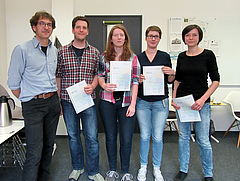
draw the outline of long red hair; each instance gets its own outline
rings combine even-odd
[[[114,49],[114,46],[112,42],[113,31],[116,29],[120,29],[124,32],[125,38],[125,42],[123,46],[123,50],[122,54],[120,58],[121,61],[127,61],[131,57],[133,52],[131,51],[130,44],[130,39],[128,34],[124,26],[120,24],[116,24],[118,25],[113,26],[109,33],[107,42],[106,49],[104,53],[105,53],[105,59],[107,62],[114,61],[115,57],[116,57],[116,53]]]

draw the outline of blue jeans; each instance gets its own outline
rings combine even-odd
[[[212,156],[212,149],[209,138],[209,132],[210,122],[211,112],[210,103],[205,103],[201,110],[199,111],[200,113],[201,121],[199,122],[194,122],[195,127],[196,139],[198,144],[200,148],[200,154],[203,168],[203,172],[205,177],[212,177],[213,175],[212,171],[213,167]],[[191,127],[191,123],[187,122],[180,122],[179,119],[178,114],[177,114],[179,130],[180,131],[179,142],[179,155],[180,167],[180,171],[187,173],[188,172],[188,168],[190,157],[190,147]]]
[[[24,164],[23,174],[22,179],[24,181],[45,181],[49,179],[50,173],[50,168],[52,156],[53,146],[60,114],[61,108],[60,110],[59,98],[56,92],[52,97],[45,99],[33,99],[27,102],[22,102],[22,111],[24,119],[25,124],[26,146],[27,144],[26,151],[27,149],[26,156],[26,160]]]
[[[116,101],[116,103],[114,104],[110,102],[100,99],[99,104],[99,109],[102,121],[104,126],[106,138],[106,145],[108,157],[109,162],[110,170],[115,171],[117,170],[117,145],[118,125],[119,127],[120,149],[121,170],[122,174],[128,173],[129,169],[129,165],[131,152],[132,143],[132,139],[134,131],[135,121],[135,115],[132,117],[126,117],[126,112],[128,108],[128,106],[126,107],[122,107],[122,100]]]
[[[163,133],[165,125],[166,120],[168,116],[169,110],[169,103],[168,98],[164,99],[165,107],[164,106],[162,101],[150,102],[138,98],[137,101],[136,111],[139,125],[140,129],[140,153],[141,165],[147,165],[148,163],[148,155],[150,143],[150,137],[152,136],[153,143],[152,144],[153,156],[152,158],[154,167],[160,167],[161,163],[163,144]]]
[[[62,107],[63,111],[63,114],[67,129],[69,137],[69,144],[71,155],[72,161],[72,165],[74,170],[80,170],[84,168],[84,156],[81,138],[80,136],[81,132],[80,127],[80,118],[81,118],[84,137],[85,137],[85,145],[86,167],[86,171],[89,176],[96,175],[99,171],[99,152],[98,133],[96,107],[95,105],[77,114],[76,113],[72,104],[64,100],[61,100]]]

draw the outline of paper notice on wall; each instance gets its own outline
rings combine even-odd
[[[213,51],[215,55],[216,56],[220,56],[220,47],[221,41],[219,40],[210,40],[209,43],[209,49]]]

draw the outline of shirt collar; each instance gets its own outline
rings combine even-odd
[[[41,45],[38,39],[34,36],[32,40],[33,42],[34,47],[37,48],[38,46],[42,46]],[[49,46],[53,45],[52,44],[51,40],[49,40],[48,45]]]
[[[72,48],[73,44],[74,39],[73,41],[72,39],[72,41],[69,45],[68,43],[68,48]],[[83,48],[89,48],[89,44],[86,40],[85,42],[85,47]]]

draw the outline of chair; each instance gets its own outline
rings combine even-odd
[[[228,93],[228,94],[222,101],[230,105],[232,112],[232,114],[234,118],[234,120],[226,132],[225,131],[224,137],[225,137],[227,133],[228,133],[231,128],[238,126],[238,130],[239,129],[240,121],[240,91],[232,91]],[[240,132],[239,130],[239,135],[237,144],[237,148],[239,148],[240,140]]]
[[[167,120],[166,119],[166,124],[165,128],[168,127],[169,127],[169,128],[171,132],[172,135],[172,128],[174,125],[174,127],[178,134],[180,134],[177,126],[175,122],[176,120],[177,122],[176,113],[176,112],[172,110],[169,110],[169,114]]]
[[[177,126],[175,122],[176,121],[177,121],[176,115],[176,111],[175,110],[171,105],[172,100],[170,96],[169,99],[169,114],[167,120],[166,119],[166,124],[165,128],[169,127],[169,128],[171,132],[172,135],[172,128],[174,127],[178,134],[180,134]]]
[[[24,119],[22,115],[22,108],[18,106],[17,107],[16,105],[14,110],[14,106],[11,100],[9,103],[12,113],[12,119],[14,120],[18,119],[16,120],[22,120]],[[0,97],[3,96],[5,96],[10,97],[10,96],[5,88],[0,84]]]

